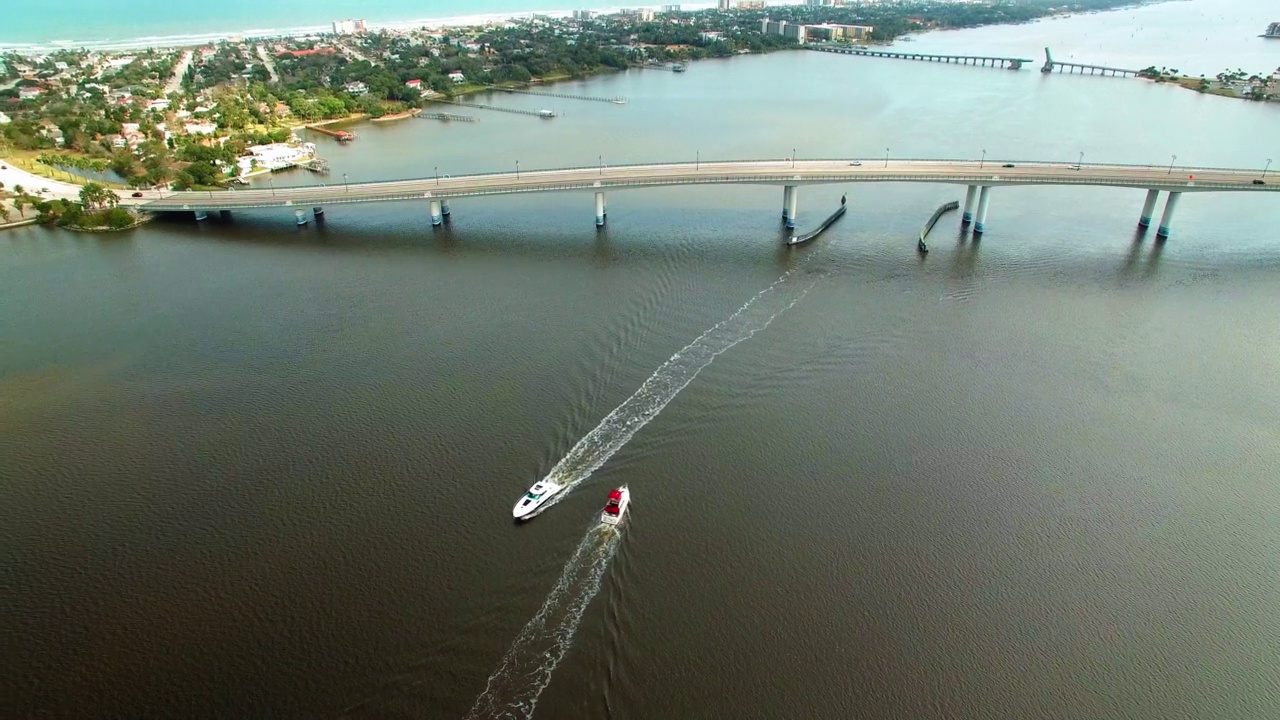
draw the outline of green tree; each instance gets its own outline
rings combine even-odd
[[[91,180],[83,185],[80,192],[80,200],[86,209],[94,210],[105,207],[115,207],[118,203],[118,196],[108,188]]]

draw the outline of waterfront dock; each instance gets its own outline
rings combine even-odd
[[[348,142],[353,141],[356,137],[355,133],[343,130],[331,130],[319,124],[303,126],[309,129],[333,137],[340,142]]]
[[[422,119],[430,119],[453,122],[477,122],[477,119],[471,116],[446,113],[427,112],[423,111],[416,114],[415,117]]]
[[[556,113],[550,110],[545,109],[536,111],[512,108],[507,108],[490,105],[472,103],[456,100],[434,100],[433,102],[448,104],[460,107],[473,109],[488,110],[513,114],[525,115],[545,119],[551,119],[556,117]]]
[[[493,87],[492,90],[510,93],[587,101],[608,103],[621,105],[628,102],[626,98],[620,96],[610,97],[594,96],[574,94],[500,87]]]

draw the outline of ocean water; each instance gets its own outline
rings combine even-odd
[[[144,38],[169,43],[188,38],[197,43],[211,36],[234,34],[261,36],[306,29],[327,30],[334,19],[362,18],[373,24],[389,24],[479,16],[505,16],[536,12],[565,12],[586,7],[604,10],[611,9],[609,2],[570,3],[565,0],[387,0],[377,3],[360,3],[349,0],[279,0],[268,3],[240,0],[212,3],[189,0],[138,0],[126,3],[109,3],[98,0],[46,0],[38,10],[9,11],[0,27],[0,48],[61,43],[122,43]],[[685,3],[684,8],[706,7],[706,3]]]

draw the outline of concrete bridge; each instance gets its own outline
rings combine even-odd
[[[301,225],[307,221],[307,208],[320,217],[324,205],[400,201],[428,203],[433,225],[441,225],[450,211],[450,200],[478,196],[539,192],[588,191],[595,193],[595,219],[598,226],[605,224],[605,192],[610,190],[708,184],[765,184],[783,187],[783,217],[792,228],[797,218],[800,185],[869,182],[914,182],[968,186],[962,224],[973,223],[974,233],[984,233],[993,188],[1012,186],[1076,185],[1142,189],[1147,193],[1138,224],[1149,226],[1159,193],[1168,192],[1158,235],[1167,238],[1178,199],[1186,192],[1280,192],[1280,183],[1256,184],[1262,179],[1258,170],[1138,165],[1082,164],[1021,161],[882,159],[762,160],[600,166],[503,172],[316,186],[279,187],[210,192],[196,191],[177,192],[155,200],[136,202],[140,209],[152,212],[193,212],[202,220],[210,210],[290,208]]]
[[[948,55],[932,53],[898,52],[864,47],[841,45],[810,44],[805,46],[809,49],[818,51],[861,56],[973,65],[1007,68],[1014,70],[1020,69],[1024,63],[1031,63],[1031,59],[987,56],[957,55]]]
[[[1046,61],[1041,69],[1041,73],[1051,73],[1055,71],[1068,73],[1095,74],[1118,76],[1137,76],[1140,71],[1116,68],[1105,66],[1078,63],[1055,61],[1052,56],[1050,48],[1045,47]]]

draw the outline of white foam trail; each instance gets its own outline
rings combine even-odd
[[[470,720],[494,718],[510,719],[531,718],[540,695],[550,681],[552,673],[568,649],[587,605],[599,591],[605,570],[616,552],[621,538],[621,526],[612,527],[596,525],[589,530],[565,567],[560,578],[533,619],[523,628],[466,717]]]
[[[635,393],[610,413],[592,430],[574,445],[544,479],[565,487],[545,508],[560,501],[601,466],[651,420],[706,367],[719,355],[769,326],[772,321],[799,301],[816,284],[816,279],[808,278],[800,266],[791,270],[753,297],[728,318],[708,330],[661,365],[640,387]],[[794,288],[797,282],[803,283],[799,291]]]

